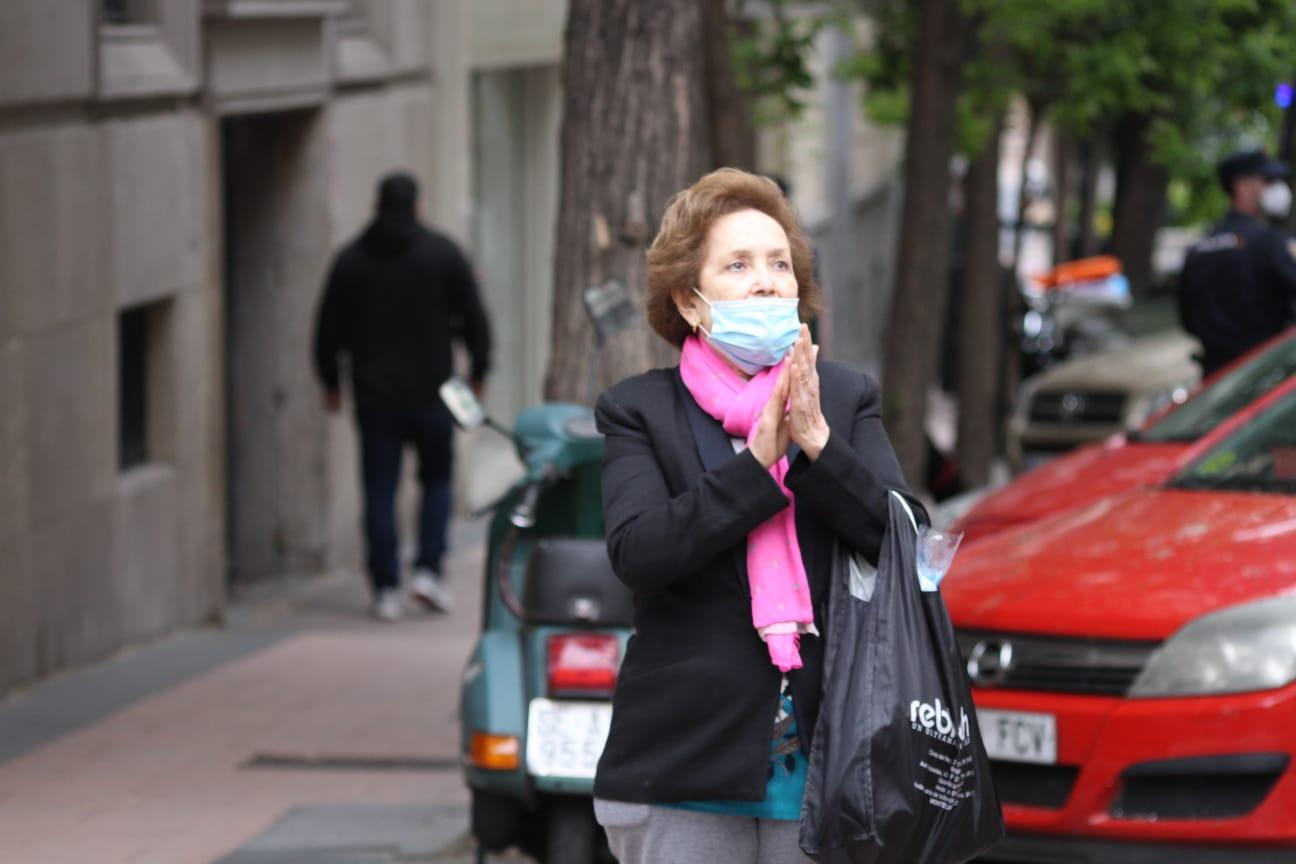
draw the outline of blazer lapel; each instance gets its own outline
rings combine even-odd
[[[676,385],[694,441],[700,459],[705,471],[716,470],[736,455],[730,438],[718,421],[706,413],[697,403],[688,391],[681,378],[676,376]]]
[[[719,421],[709,415],[698,405],[677,373],[675,380],[676,388],[704,471],[715,470],[736,456],[732,440]],[[740,590],[745,594],[750,594],[746,564],[746,543],[735,548],[733,558]]]

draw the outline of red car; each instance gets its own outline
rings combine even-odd
[[[1247,406],[1274,386],[1296,373],[1296,328],[1290,328],[1210,380],[1186,402],[1152,418],[1140,431],[1081,449],[1046,464],[982,498],[952,525],[952,530],[964,532],[966,544],[1013,526],[1033,521],[1134,488],[1163,482],[1251,416]]]
[[[1048,862],[1294,862],[1296,853],[1296,378],[1259,399],[1248,418],[1159,487],[1136,489],[986,539],[962,551],[941,588],[972,678],[978,716],[1011,833],[989,860]]]

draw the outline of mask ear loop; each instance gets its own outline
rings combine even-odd
[[[693,331],[695,334],[700,330],[709,340],[711,337],[711,333],[699,322],[693,325]],[[705,303],[710,307],[713,305],[696,287],[690,289]]]

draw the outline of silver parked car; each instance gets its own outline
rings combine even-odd
[[[1016,474],[1069,449],[1138,428],[1149,415],[1171,403],[1183,401],[1200,379],[1200,370],[1192,355],[1201,349],[1196,340],[1176,328],[1130,340],[1124,345],[1058,364],[1023,381],[1007,428],[1006,443],[1010,466]]]

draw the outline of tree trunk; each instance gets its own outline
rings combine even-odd
[[[1054,133],[1054,206],[1053,247],[1052,262],[1055,266],[1070,259],[1073,242],[1073,224],[1067,217],[1067,212],[1071,205],[1071,196],[1074,179],[1072,168],[1072,156],[1073,146],[1070,138],[1055,128]]]
[[[940,340],[948,300],[951,217],[949,205],[949,164],[955,145],[956,113],[967,32],[956,0],[921,0],[916,50],[911,79],[911,108],[906,138],[904,175],[905,193],[898,254],[896,287],[889,316],[884,363],[884,419],[901,466],[910,483],[916,486],[925,473],[926,452],[924,434],[927,392],[933,373],[932,345]]]
[[[646,287],[646,251],[669,196],[695,181],[707,164],[709,141],[706,106],[702,7],[688,0],[571,0],[565,33],[564,102],[561,185],[555,263],[552,351],[545,387],[545,398],[589,403],[607,385],[655,365],[671,363],[674,352],[642,322],[613,338],[599,351],[583,303],[584,289],[614,279],[622,282],[641,311]]]
[[[1117,152],[1117,181],[1112,230],[1112,253],[1120,259],[1134,297],[1142,296],[1151,288],[1153,279],[1152,260],[1156,236],[1163,216],[1168,178],[1168,170],[1153,161],[1147,134],[1152,118],[1148,115],[1129,115],[1118,122],[1115,132],[1115,144]]]
[[[1088,137],[1081,144],[1080,204],[1077,216],[1077,227],[1075,257],[1082,258],[1098,255],[1098,239],[1096,235],[1095,220],[1097,201],[1098,178],[1102,168],[1105,134],[1099,133]]]
[[[1011,269],[1014,274],[1018,273],[1020,258],[1026,232],[1026,212],[1028,204],[1028,184],[1029,164],[1036,146],[1046,107],[1045,103],[1035,98],[1028,98],[1028,119],[1027,134],[1022,159],[1019,166],[1018,181],[1018,194],[1015,229],[1013,236],[1012,259]]]
[[[999,379],[999,411],[1005,417],[1015,402],[1018,385],[1022,377],[1022,359],[1015,325],[1022,320],[1025,313],[1024,301],[1019,286],[1022,282],[1020,271],[1020,259],[1025,237],[1026,223],[1028,166],[1036,144],[1046,106],[1042,100],[1029,98],[1027,135],[1022,159],[1018,167],[1018,196],[1010,266],[1007,277],[1000,282],[997,307],[1002,321],[1008,324],[999,330],[1003,343]]]
[[[963,294],[961,305],[958,376],[958,427],[956,455],[964,483],[971,488],[987,484],[997,442],[999,417],[998,390],[999,355],[1002,350],[1004,324],[1000,316],[1000,287],[1003,281],[1003,271],[998,259],[999,225],[997,210],[999,143],[1002,122],[997,122],[981,153],[970,164],[964,180],[966,211]]]
[[[710,164],[716,167],[735,167],[750,171],[755,169],[756,136],[750,95],[739,87],[735,78],[731,47],[731,39],[736,23],[728,17],[725,0],[707,0],[703,12],[704,54],[706,69],[707,112],[711,123]]]

